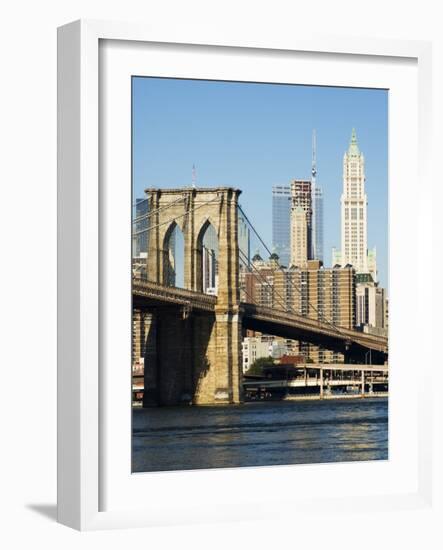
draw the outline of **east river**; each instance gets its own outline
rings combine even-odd
[[[386,460],[388,456],[388,400],[383,397],[362,399],[303,401],[287,401],[247,403],[240,406],[156,408],[145,409],[137,408],[133,409],[133,439],[132,460],[133,472],[161,471],[250,466],[379,460]]]

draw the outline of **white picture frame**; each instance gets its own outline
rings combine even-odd
[[[411,145],[421,185],[429,182],[431,109],[430,91],[431,71],[431,45],[425,42],[396,41],[341,37],[304,36],[284,37],[280,40],[260,38],[256,40],[227,37],[223,42],[174,32],[170,36],[136,24],[94,21],[78,21],[59,28],[58,39],[58,221],[58,488],[58,521],[81,530],[242,519],[263,518],[266,502],[283,504],[304,513],[333,508],[345,512],[358,506],[361,511],[369,514],[376,510],[421,509],[430,507],[432,498],[431,403],[424,390],[432,375],[432,362],[424,360],[423,377],[413,397],[417,404],[409,412],[412,424],[418,428],[414,441],[416,454],[406,466],[396,485],[382,494],[377,490],[343,491],[332,484],[327,494],[312,488],[312,497],[294,498],[278,488],[257,499],[252,489],[257,480],[256,468],[198,472],[159,474],[136,481],[149,487],[156,500],[157,506],[131,501],[131,484],[109,489],[110,484],[120,485],[121,457],[106,464],[110,443],[109,432],[106,428],[107,405],[121,380],[111,372],[105,385],[100,339],[103,328],[102,308],[111,284],[118,284],[118,279],[103,284],[103,263],[109,261],[104,251],[103,232],[109,230],[109,219],[119,202],[119,196],[105,196],[100,169],[103,153],[99,127],[100,113],[104,109],[99,95],[100,63],[109,63],[110,57],[100,55],[100,45],[107,41],[120,46],[124,43],[126,50],[141,44],[153,44],[157,47],[148,56],[161,64],[165,61],[160,52],[162,45],[174,46],[173,51],[193,46],[210,60],[214,48],[222,48],[232,57],[251,56],[257,52],[285,57],[290,53],[298,52],[315,57],[329,56],[326,62],[334,57],[358,63],[384,59],[394,67],[403,63],[413,63],[418,90],[415,106],[418,116],[418,147]],[[213,506],[193,501],[190,494],[183,501],[179,497],[196,483],[200,489],[210,485],[220,487],[217,500]],[[296,466],[259,469],[266,480],[283,485],[294,474]],[[249,487],[252,495],[235,505],[221,489],[228,484]],[[342,463],[334,467],[338,480],[343,474],[357,484],[362,471]],[[318,477],[320,484],[324,484],[331,470],[310,466],[302,475]],[[429,217],[419,209],[417,224],[422,232],[432,224]],[[128,443],[130,436],[128,424],[117,420],[116,433],[124,434],[124,444]],[[417,267],[411,275],[414,284],[422,284],[425,278],[424,268]],[[415,305],[419,314],[427,315],[427,301],[417,299]],[[407,412],[404,403],[394,401],[394,416]],[[420,249],[421,261],[430,258],[430,250],[424,246]],[[278,506],[274,518],[287,514]],[[391,171],[396,169],[396,155],[392,161]],[[432,358],[430,347],[425,353],[427,358]],[[123,216],[116,225],[129,221]],[[394,331],[396,315],[394,307],[393,315]],[[216,79],[218,68],[212,69]],[[347,85],[357,85],[354,80]]]

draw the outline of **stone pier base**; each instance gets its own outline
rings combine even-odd
[[[201,405],[240,403],[242,399],[241,384],[241,324],[238,313],[218,312],[214,315],[193,313],[186,315],[178,308],[161,308],[152,313],[148,331],[145,357],[144,392],[143,406],[192,404]]]

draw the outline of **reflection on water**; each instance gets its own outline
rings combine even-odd
[[[375,398],[360,400],[336,400],[293,402],[264,402],[224,407],[190,407],[138,409],[133,409],[133,472],[139,472],[269,465],[353,461],[388,459],[388,399]]]

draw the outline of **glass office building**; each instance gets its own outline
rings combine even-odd
[[[291,191],[290,186],[275,185],[272,189],[272,240],[273,250],[278,254],[281,265],[288,266],[290,259],[290,226],[291,204]]]
[[[139,257],[143,253],[147,253],[147,244],[148,208],[149,204],[147,198],[136,198],[133,213],[133,258]]]

